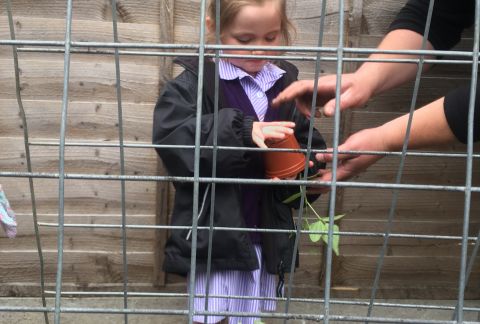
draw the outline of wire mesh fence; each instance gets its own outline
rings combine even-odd
[[[193,322],[193,314],[247,317],[261,317],[264,321],[307,322],[445,323],[478,322],[479,304],[465,299],[478,298],[478,269],[475,265],[480,233],[474,213],[479,209],[472,200],[480,190],[474,179],[477,155],[473,143],[473,119],[470,119],[468,144],[457,151],[412,151],[407,149],[409,138],[408,130],[401,152],[355,151],[338,152],[347,124],[352,128],[361,126],[346,123],[337,103],[335,116],[330,120],[329,146],[333,147],[333,181],[310,180],[306,178],[274,181],[273,185],[330,187],[330,193],[319,204],[331,224],[346,200],[359,198],[344,194],[350,189],[362,192],[375,192],[364,199],[383,199],[388,207],[379,211],[383,227],[352,227],[334,234],[332,226],[326,230],[303,230],[305,194],[301,198],[300,209],[293,214],[297,227],[291,230],[257,229],[198,225],[202,196],[199,189],[202,184],[210,184],[214,200],[216,185],[231,184],[272,185],[269,179],[249,179],[217,176],[215,159],[212,176],[205,177],[200,174],[200,153],[210,149],[214,155],[224,151],[263,151],[259,148],[242,148],[217,145],[202,146],[200,140],[202,109],[197,109],[195,144],[169,146],[135,142],[137,135],[129,128],[136,116],[129,106],[132,102],[143,102],[141,91],[131,90],[129,79],[141,84],[143,75],[136,79],[131,71],[122,70],[123,59],[129,57],[128,65],[142,64],[143,59],[165,60],[158,64],[170,73],[171,66],[163,63],[171,57],[199,57],[198,107],[202,106],[204,62],[209,59],[246,57],[222,52],[236,47],[207,43],[205,30],[206,0],[198,1],[195,42],[177,42],[171,35],[163,37],[164,43],[120,41],[118,14],[125,23],[128,4],[113,0],[107,5],[112,41],[88,41],[72,38],[76,1],[68,0],[65,5],[64,38],[54,40],[18,38],[16,33],[24,27],[13,18],[27,13],[13,11],[11,0],[5,0],[2,13],[9,38],[0,39],[3,63],[13,66],[13,85],[16,108],[19,114],[22,143],[22,168],[3,169],[0,176],[7,181],[26,183],[23,198],[28,197],[29,211],[24,214],[32,219],[34,247],[29,263],[20,266],[12,255],[3,262],[14,262],[9,271],[17,272],[21,282],[21,268],[35,263],[40,303],[30,305],[26,298],[20,306],[7,303],[0,307],[0,312],[7,314],[41,314],[44,323],[69,321],[71,314],[96,319],[101,315],[113,315],[117,323],[146,319]],[[284,297],[269,298],[280,303],[276,311],[253,314],[228,311],[218,313],[194,311],[194,294],[171,289],[147,289],[131,284],[136,281],[157,281],[153,276],[140,276],[141,269],[155,257],[155,268],[161,260],[162,248],[154,245],[149,254],[144,256],[142,239],[157,244],[157,237],[176,229],[191,231],[192,246],[188,291],[194,291],[197,262],[197,235],[198,231],[282,233],[294,235],[294,251],[312,234],[326,235],[327,244],[323,246],[322,254],[311,254],[319,261],[308,266],[320,266],[322,272],[314,291],[298,289],[299,282],[312,287],[310,279],[302,279],[310,270],[295,273],[296,253],[292,254],[291,270],[286,274]],[[275,50],[285,52],[281,57],[254,56],[267,59],[283,59],[304,64],[304,77],[319,78],[328,64],[337,76],[336,97],[339,102],[342,74],[355,64],[374,60],[365,56],[375,53],[411,55],[407,58],[381,59],[375,61],[417,64],[417,74],[408,97],[410,117],[422,101],[422,75],[425,64],[466,68],[464,78],[471,79],[471,97],[475,98],[477,78],[479,38],[477,8],[470,50],[439,51],[427,49],[426,44],[431,14],[435,4],[431,0],[422,50],[382,51],[347,38],[346,23],[352,24],[351,14],[358,8],[353,3],[318,1],[310,5],[318,11],[318,25],[312,33],[318,37],[313,44],[269,47],[243,46],[247,50]],[[438,290],[449,289],[456,299],[442,303],[433,303],[423,294],[417,302],[385,297],[392,296],[381,284],[387,258],[392,255],[391,242],[405,242],[406,249],[422,248],[422,242],[433,242],[430,251],[445,248],[444,242],[451,242],[457,248],[449,250],[457,257],[438,261],[451,260],[456,286],[443,287],[441,279],[436,284]],[[36,124],[33,118],[41,118],[49,111],[29,114],[36,95],[25,98],[24,70],[19,55],[44,55],[47,61],[54,55],[64,57],[60,104],[57,108],[58,137],[46,141],[42,128],[49,126],[48,122]],[[111,58],[114,72],[108,75],[105,87],[114,89],[110,98],[114,104],[102,118],[108,121],[108,133],[102,141],[88,134],[89,115],[81,117],[89,108],[79,105],[78,87],[94,97],[97,93],[83,84],[90,75],[71,61],[75,55],[87,55],[92,64]],[[439,226],[423,233],[411,228],[395,231],[404,193],[413,196],[425,193],[440,200],[454,196],[454,204],[443,211],[449,218],[457,217],[457,230],[436,232]],[[370,282],[362,294],[335,289],[340,280],[334,279],[339,268],[332,247],[335,235],[354,246],[362,240],[375,239],[377,247],[366,252],[376,261],[367,278],[352,278]],[[141,195],[158,200],[158,191],[168,191],[157,203],[157,213],[170,214],[171,188],[168,183],[192,183],[193,189],[192,226],[171,226],[164,217],[160,222],[145,221],[135,208]],[[388,176],[339,181],[335,180],[339,153],[380,155],[394,160],[395,167]],[[153,173],[149,168],[136,173],[127,164],[147,156],[146,162],[156,166],[154,149],[193,149],[195,156],[193,176],[173,176]],[[408,158],[425,159],[427,166],[447,160],[458,161],[465,169],[454,174],[455,180],[408,177]],[[74,282],[73,274],[103,262],[102,267],[114,268],[102,284],[88,286],[89,278],[82,278],[82,285],[65,286],[65,277]],[[103,189],[116,198],[107,198],[89,205],[90,196],[82,199],[80,185],[91,184],[95,196]],[[106,257],[84,258],[80,245],[91,239]],[[426,209],[434,214],[435,205],[419,206],[414,201],[407,211],[414,217]],[[42,78],[39,95],[48,88],[48,64],[39,67]],[[402,309],[438,312],[436,316],[394,313]],[[94,234],[115,232],[117,245],[114,249],[101,239],[113,234]],[[38,162],[43,155],[58,154],[48,168]],[[44,202],[44,187],[55,188],[56,198],[49,197],[48,208]],[[122,301],[111,307],[104,306],[100,297],[110,297]],[[72,236],[83,231],[90,231],[84,242],[72,241]],[[92,218],[72,217],[84,208],[91,210]],[[418,277],[417,284],[430,274],[406,272],[405,277]],[[104,169],[95,164],[88,165],[89,158],[113,165]],[[76,127],[86,129],[83,140],[76,141],[75,131]],[[166,300],[181,299],[181,307],[168,307]],[[326,151],[312,149],[311,143],[302,152],[308,155]],[[315,124],[322,123],[312,117],[310,121],[310,139]],[[252,297],[215,295],[211,297],[243,299]],[[171,14],[173,1],[160,4]],[[93,98],[95,113],[105,108]],[[43,215],[47,209],[50,216],[39,219],[39,199]],[[328,10],[335,10],[335,19],[328,21]],[[138,299],[156,302],[144,307]],[[440,265],[427,271],[446,271]],[[116,217],[101,217],[104,210]],[[75,205],[64,204],[76,199],[80,202]],[[153,269],[157,276],[164,276],[159,269]],[[93,305],[83,304],[84,300],[93,300]],[[323,43],[334,35],[328,47]],[[219,92],[217,72],[215,94]],[[68,252],[76,246],[73,258]],[[471,98],[470,109],[473,113],[474,102]],[[136,184],[147,185],[139,191]],[[294,6],[301,7],[304,3],[297,1]],[[23,295],[9,291],[5,295]],[[82,155],[81,159],[71,158],[76,154]],[[299,35],[309,27],[302,26]],[[421,175],[423,165],[417,165]],[[99,64],[97,74],[103,72]]]

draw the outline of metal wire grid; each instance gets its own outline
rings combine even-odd
[[[197,109],[196,145],[180,147],[195,150],[195,171],[193,177],[151,176],[125,176],[124,148],[167,147],[158,145],[132,145],[123,143],[122,105],[119,55],[198,56],[200,60],[197,108],[202,106],[203,70],[204,59],[208,57],[241,57],[237,55],[220,54],[220,50],[238,48],[233,46],[211,45],[205,43],[205,0],[201,0],[200,39],[199,44],[176,44],[120,43],[118,39],[116,12],[116,1],[112,0],[112,14],[114,42],[71,42],[72,0],[67,1],[65,41],[16,40],[14,31],[10,0],[6,0],[11,40],[0,40],[0,46],[12,46],[16,86],[16,94],[24,131],[27,172],[0,172],[1,177],[29,178],[34,226],[39,259],[42,307],[18,307],[0,306],[0,312],[43,312],[45,323],[49,322],[48,313],[54,313],[54,323],[61,323],[61,313],[85,313],[124,314],[124,322],[128,323],[128,314],[187,315],[191,324],[193,316],[193,294],[135,293],[128,291],[128,263],[126,251],[126,229],[145,230],[192,229],[192,249],[190,291],[193,291],[196,262],[197,230],[236,231],[290,232],[297,234],[294,246],[298,246],[300,234],[313,233],[328,234],[328,247],[332,246],[333,234],[331,227],[328,232],[297,230],[246,229],[230,228],[202,227],[198,226],[195,216],[191,227],[161,225],[151,226],[126,224],[125,195],[125,181],[167,181],[194,182],[194,198],[197,203],[200,183],[212,183],[212,200],[215,199],[215,183],[273,184],[269,180],[217,178],[214,164],[212,177],[204,178],[199,176],[199,153],[201,149],[212,149],[215,157],[217,150],[239,150],[235,147],[220,147],[215,141],[212,147],[200,146],[199,138],[201,109]],[[427,50],[393,51],[344,47],[344,2],[339,0],[339,34],[337,48],[322,46],[326,0],[321,1],[321,25],[317,47],[261,47],[263,49],[274,49],[291,52],[304,52],[317,54],[315,56],[285,55],[283,59],[315,61],[315,76],[317,80],[321,64],[328,61],[336,61],[337,89],[340,88],[343,63],[372,61],[414,63],[419,65],[411,102],[409,124],[402,152],[389,152],[353,151],[345,153],[377,154],[401,157],[395,183],[339,182],[335,180],[340,129],[339,90],[336,94],[337,98],[333,145],[333,178],[332,182],[309,181],[305,178],[293,181],[277,181],[277,185],[330,186],[329,219],[333,222],[336,188],[343,187],[393,189],[386,233],[340,232],[341,236],[383,237],[384,241],[377,263],[375,279],[369,302],[335,300],[330,297],[332,262],[332,248],[327,249],[324,298],[295,298],[291,296],[291,288],[294,278],[294,271],[290,272],[286,298],[273,298],[285,302],[284,312],[259,314],[251,314],[226,312],[221,315],[250,316],[261,316],[265,318],[299,319],[319,321],[357,321],[391,323],[465,323],[463,316],[465,311],[480,312],[480,308],[464,307],[464,291],[479,248],[480,234],[476,237],[468,237],[468,227],[472,192],[480,192],[480,188],[472,186],[472,161],[480,156],[473,153],[473,115],[478,69],[480,0],[476,1],[473,51],[433,51]],[[377,302],[376,298],[385,252],[389,238],[409,238],[454,240],[461,241],[462,247],[457,306],[448,306]],[[415,108],[423,65],[428,63],[443,64],[472,64],[472,69],[467,154],[448,153],[407,152],[412,113]],[[115,56],[116,88],[118,110],[119,144],[66,143],[65,137],[68,103],[70,60],[71,53],[111,54]],[[123,268],[123,292],[62,292],[64,227],[81,228],[122,228]],[[64,77],[60,137],[60,143],[30,142],[27,123],[20,92],[20,78],[17,54],[21,52],[55,52],[64,53]],[[463,228],[462,236],[395,234],[390,231],[394,216],[399,190],[421,190],[461,192],[465,193]],[[64,224],[64,183],[66,179],[101,180],[118,180],[121,186],[122,204],[122,224]],[[405,156],[419,156],[463,158],[467,161],[465,186],[418,185],[401,183]],[[67,146],[119,147],[120,175],[67,174],[64,170],[64,153]],[[59,187],[58,223],[41,223],[37,221],[36,204],[33,182],[34,178],[49,178],[58,179]],[[58,240],[57,273],[55,291],[45,291],[43,254],[38,226],[56,227]],[[452,311],[452,321],[445,321],[376,317],[371,316],[373,307],[417,308],[447,310]],[[32,172],[30,153],[30,146],[59,146],[59,173]],[[189,310],[144,309],[129,308],[128,297],[187,297],[189,301]],[[123,309],[107,308],[65,307],[61,305],[62,296],[123,296]],[[330,308],[332,304],[369,306],[366,316],[347,316],[331,314]],[[323,314],[294,314],[289,312],[290,302],[315,303],[323,305]],[[419,59],[393,59],[377,60],[344,57],[348,54],[368,54],[373,53],[418,55]],[[429,29],[434,0],[431,0],[423,43],[424,49]],[[476,242],[467,265],[467,245],[469,241]],[[55,295],[55,307],[47,307],[46,295]],[[164,50],[160,52],[132,51],[127,49],[147,49]],[[442,55],[445,59],[424,59],[428,55]],[[167,50],[194,50],[198,52],[172,53]],[[322,152],[311,148],[310,138],[307,149],[302,152]],[[193,205],[193,216],[198,215],[198,203]],[[296,222],[301,222],[303,213],[300,208]],[[218,70],[215,88],[218,95]],[[214,313],[206,311],[198,314],[210,315]],[[453,55],[463,59],[447,59]],[[313,121],[310,122],[310,135],[313,128]],[[227,296],[231,298],[246,298],[241,296]],[[16,48],[20,46],[32,46],[32,48]],[[213,50],[214,54],[207,53],[206,49]],[[252,50],[260,47],[243,47]],[[312,102],[312,113],[316,102]],[[295,264],[296,253],[291,264]],[[334,58],[325,54],[335,54]],[[209,258],[211,249],[210,239]],[[266,58],[270,56],[256,56]]]

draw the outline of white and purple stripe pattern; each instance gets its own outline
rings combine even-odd
[[[214,312],[260,313],[258,312],[273,311],[276,309],[276,302],[272,300],[255,299],[258,297],[275,297],[275,293],[276,283],[275,276],[267,272],[262,261],[262,254],[260,245],[255,245],[255,249],[260,266],[259,269],[252,271],[238,271],[232,270],[211,272],[209,283],[209,295],[236,296],[244,296],[249,298],[231,298],[209,297],[208,302],[208,312]],[[205,295],[206,287],[206,273],[202,272],[197,272],[195,282],[195,294]],[[229,324],[254,324],[255,320],[260,319],[253,317],[236,317],[230,316],[228,319]],[[205,310],[205,298],[194,298],[194,308],[196,312]],[[207,316],[207,323],[216,323],[222,320],[225,316]],[[193,319],[195,322],[204,323],[205,315],[196,315]]]
[[[274,64],[270,63],[265,64],[261,70],[253,77],[246,72],[230,63],[220,59],[219,64],[219,78],[226,80],[231,80],[239,78],[242,86],[256,112],[257,116],[260,121],[263,121],[268,107],[268,99],[265,93],[274,85],[276,81],[280,79],[285,72]]]

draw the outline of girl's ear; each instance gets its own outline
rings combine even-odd
[[[207,16],[206,19],[206,27],[208,32],[212,34],[215,34],[215,23],[213,19],[210,18],[212,17]]]

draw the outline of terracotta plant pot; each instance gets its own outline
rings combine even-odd
[[[267,178],[288,178],[296,176],[300,172],[304,170],[305,164],[305,155],[301,153],[297,152],[271,151],[264,152],[265,174]],[[288,135],[282,140],[273,142],[267,145],[270,148],[295,149],[299,149],[300,147],[293,133],[292,135]]]

